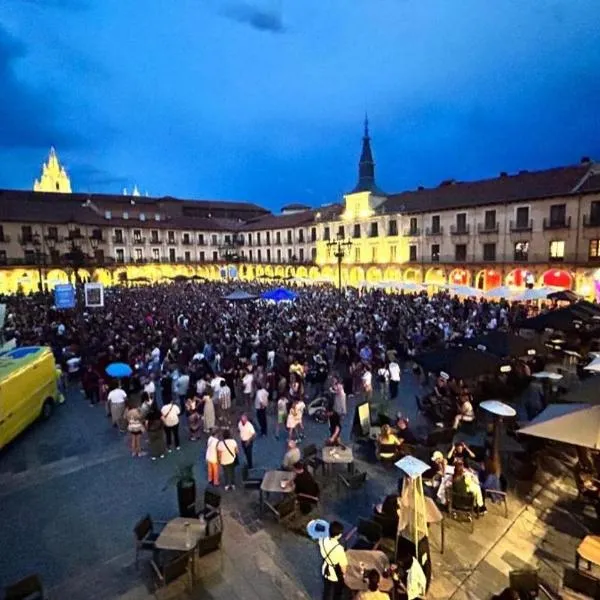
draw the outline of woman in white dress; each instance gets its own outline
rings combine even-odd
[[[203,405],[203,427],[205,434],[215,427],[216,418],[215,417],[215,409],[213,400],[212,395],[205,389],[205,393],[202,399]]]

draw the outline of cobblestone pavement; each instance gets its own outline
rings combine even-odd
[[[200,488],[206,480],[203,442],[185,442],[182,450],[158,461],[130,458],[124,436],[111,429],[101,407],[91,408],[74,392],[48,422],[37,424],[0,454],[0,502],[3,517],[0,521],[0,587],[30,573],[38,572],[49,589],[51,600],[107,599],[138,600],[153,597],[148,570],[134,568],[132,525],[148,512],[156,519],[167,519],[177,514],[175,489],[164,487],[177,465],[193,462]],[[587,529],[585,518],[576,516],[570,504],[574,492],[559,473],[552,475],[553,486],[534,488],[530,505],[511,496],[508,519],[493,507],[471,534],[461,523],[447,522],[445,553],[439,553],[440,528],[430,528],[434,578],[428,598],[485,599],[506,584],[508,570],[527,564],[538,566],[553,584],[558,581],[563,565],[572,564],[575,546]],[[312,541],[283,529],[268,515],[259,515],[257,491],[239,489],[224,495],[225,534],[222,552],[203,558],[199,565],[199,583],[191,589],[183,582],[158,593],[156,597],[177,600],[207,598],[237,600],[320,597],[319,557]],[[333,483],[323,481],[322,517],[339,519],[350,528],[359,517],[371,514],[373,504],[396,487],[397,472],[358,459],[358,468],[369,473],[365,491],[337,490]],[[275,468],[282,458],[286,442],[274,438],[271,431],[269,437],[256,440],[255,465]],[[401,386],[400,399],[391,410],[402,410],[420,428],[414,404],[417,386],[410,373],[406,373]],[[306,422],[306,443],[321,443],[326,435],[326,426]]]

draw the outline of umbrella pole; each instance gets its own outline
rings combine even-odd
[[[499,477],[502,471],[501,465],[500,450],[500,437],[502,426],[502,418],[498,416],[494,417],[493,441],[492,458],[494,463],[495,475]]]

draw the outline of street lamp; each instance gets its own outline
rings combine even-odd
[[[342,261],[352,245],[352,240],[345,240],[341,232],[338,232],[336,239],[327,242],[328,249],[333,249],[333,253],[337,260],[338,268],[338,284],[340,299],[342,294]]]
[[[35,264],[37,267],[39,279],[38,285],[38,289],[41,294],[44,290],[43,283],[44,274],[44,270],[43,268],[45,260],[45,256],[42,250],[42,242],[40,234],[37,231],[32,237],[32,244],[34,248],[34,256]]]

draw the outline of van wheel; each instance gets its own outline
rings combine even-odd
[[[42,420],[48,420],[51,416],[53,411],[54,403],[52,399],[51,398],[47,398],[44,403],[42,408],[41,415],[40,415]]]

